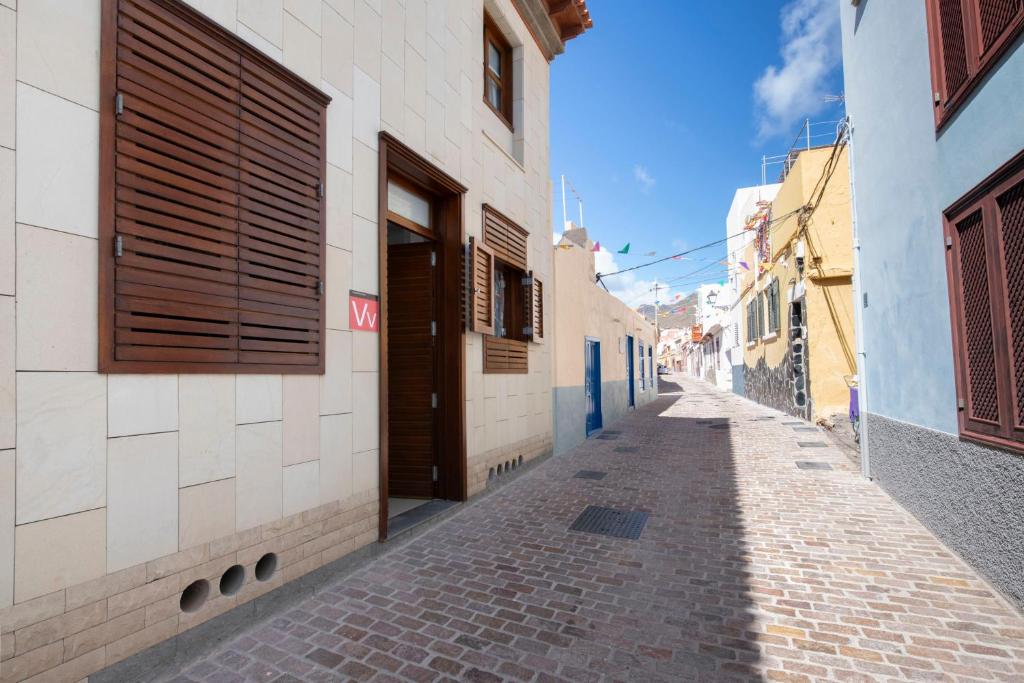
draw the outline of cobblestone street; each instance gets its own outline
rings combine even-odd
[[[1024,619],[1005,605],[990,588],[875,485],[861,478],[854,465],[810,426],[699,382],[671,377],[661,383],[664,395],[563,457],[552,458],[422,534],[263,623],[257,624],[182,671],[167,674],[174,681],[392,681],[969,680],[1024,681]],[[640,540],[620,539],[568,530],[587,504],[650,513]],[[797,460],[828,464],[832,470],[797,468]],[[575,478],[580,470],[606,473],[602,479]]]

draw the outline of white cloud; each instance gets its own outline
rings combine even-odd
[[[650,290],[657,284],[657,280],[648,280],[638,279],[635,271],[619,274],[603,280],[611,294],[617,297],[629,306],[634,308],[642,304],[652,304],[654,300],[654,293]],[[595,272],[600,273],[610,273],[620,270],[612,252],[603,249],[595,254]]]
[[[837,0],[793,0],[782,9],[781,20],[782,66],[769,65],[754,85],[755,102],[759,110],[759,135],[762,139],[792,130],[801,118],[814,115],[824,109],[825,83],[830,73],[841,60],[838,5]]]
[[[634,166],[633,172],[635,180],[639,183],[643,192],[648,192],[652,189],[656,182],[656,180],[652,177],[647,168],[638,164]]]

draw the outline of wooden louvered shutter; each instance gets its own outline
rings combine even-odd
[[[328,99],[199,14],[173,0],[104,0],[101,126],[101,245],[100,284],[100,370],[122,372],[323,371],[320,341],[324,319],[319,286],[323,270],[322,167],[324,114]]]
[[[242,59],[240,179],[239,285],[240,362],[316,366],[320,360],[322,307],[321,279],[324,268],[322,205],[323,150],[324,109],[313,106],[296,86],[285,81],[249,58]]]
[[[154,2],[121,0],[118,5],[116,96],[115,195],[114,359],[118,361],[237,363],[237,204],[239,56]]]
[[[493,250],[496,257],[516,268],[525,272],[527,268],[527,245],[528,233],[522,228],[489,205],[483,205],[483,228],[484,240]]]
[[[533,281],[532,290],[532,300],[533,302],[532,311],[533,341],[539,343],[543,341],[544,333],[544,297],[543,282],[531,274]]]
[[[470,237],[471,264],[472,272],[471,284],[472,290],[471,303],[472,331],[488,335],[494,335],[494,303],[493,286],[495,259],[494,251],[474,237]]]
[[[527,327],[524,331],[524,338],[539,344],[543,339],[543,283],[530,271],[525,279],[524,292],[524,317]]]

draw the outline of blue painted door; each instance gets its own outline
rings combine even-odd
[[[586,432],[588,436],[602,427],[601,390],[600,341],[585,339],[585,388],[587,413],[586,418]]]
[[[635,369],[634,346],[634,337],[627,335],[626,340],[627,372],[628,398],[628,407],[635,407]]]

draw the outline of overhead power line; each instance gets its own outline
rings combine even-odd
[[[686,255],[722,244],[735,237],[739,237],[750,232],[745,230],[740,232],[678,253],[648,262],[609,273],[597,273],[597,280],[604,278],[629,272],[661,263],[671,260],[675,260]],[[778,217],[771,220],[771,224],[782,221],[793,215],[799,213],[804,207],[800,208]]]

